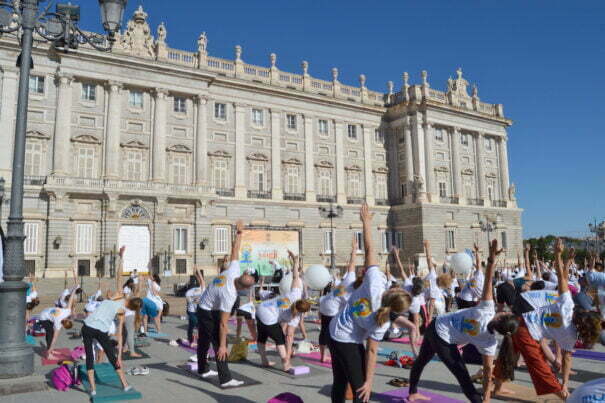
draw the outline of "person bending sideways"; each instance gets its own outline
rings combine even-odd
[[[45,309],[40,313],[40,325],[44,328],[46,341],[47,353],[47,358],[52,359],[54,355],[53,349],[55,346],[59,335],[62,328],[71,329],[73,325],[72,321],[68,319],[72,313],[76,293],[74,288],[68,297],[66,306],[65,308],[53,307]]]
[[[572,352],[578,339],[588,346],[592,346],[598,338],[601,330],[601,323],[599,315],[595,312],[588,312],[581,309],[574,309],[574,304],[569,289],[567,268],[563,264],[562,257],[563,249],[563,242],[558,238],[555,244],[555,266],[557,274],[559,294],[558,298],[550,296],[546,293],[527,296],[522,293],[522,299],[517,297],[513,311],[519,323],[518,331],[512,333],[512,347],[523,356],[536,391],[536,395],[555,394],[565,400],[569,395],[568,384],[572,361]],[[560,384],[551,367],[547,364],[547,360],[541,345],[542,339],[549,339],[554,341],[562,348],[562,383]],[[514,365],[498,357],[495,373],[496,383],[495,393],[499,392],[505,380],[514,379]],[[545,299],[554,302],[544,306]],[[569,255],[573,258],[573,253]]]
[[[201,297],[197,312],[198,322],[198,345],[197,349],[198,365],[198,373],[200,377],[205,378],[218,375],[220,384],[224,388],[241,386],[244,382],[233,379],[229,370],[227,362],[228,354],[227,346],[228,322],[232,309],[237,299],[238,291],[250,288],[254,283],[254,277],[248,274],[241,274],[239,262],[239,256],[242,234],[244,226],[241,220],[236,223],[236,235],[231,252],[231,262],[227,270],[223,271],[208,284]],[[218,372],[210,369],[208,365],[207,355],[211,343],[216,353],[216,363]]]
[[[456,312],[442,315],[433,320],[425,332],[419,355],[413,365],[410,376],[410,384],[408,401],[430,400],[429,398],[419,393],[417,388],[420,377],[424,368],[436,354],[457,379],[463,392],[469,401],[476,403],[489,400],[491,387],[491,379],[493,359],[497,349],[497,341],[494,330],[503,335],[509,335],[516,330],[517,322],[511,315],[505,315],[495,316],[492,282],[496,257],[499,253],[497,241],[493,240],[490,246],[488,262],[481,299],[477,306],[460,310]],[[473,344],[483,356],[483,396],[476,390],[466,367],[457,346],[465,344]],[[506,350],[503,352],[512,355],[512,351]]]
[[[302,313],[310,311],[310,305],[309,301],[302,299],[302,289],[303,285],[299,273],[299,262],[298,257],[294,256],[292,252],[288,251],[292,262],[293,272],[292,283],[289,292],[285,295],[281,295],[275,298],[262,302],[256,310],[258,351],[261,356],[262,365],[268,367],[275,365],[268,361],[265,347],[267,339],[271,338],[276,344],[278,352],[282,361],[283,370],[287,372],[291,369],[290,360],[294,335],[295,330],[301,318]],[[281,326],[284,324],[287,330],[285,336]]]
[[[411,296],[404,291],[395,289],[387,291],[387,278],[378,268],[371,237],[372,216],[367,205],[363,204],[360,213],[363,229],[366,271],[360,286],[351,293],[343,309],[330,323],[330,338],[329,347],[332,360],[333,382],[331,394],[332,402],[344,402],[347,384],[350,384],[354,395],[354,402],[367,402],[371,394],[379,340],[383,339],[385,333],[390,326],[389,316],[393,312],[397,313],[406,312],[411,302]]]
[[[357,242],[357,237],[353,235],[352,247],[351,254],[347,271],[338,285],[335,285],[328,294],[320,298],[319,305],[319,310],[321,322],[321,328],[319,336],[320,359],[321,363],[326,362],[326,350],[330,340],[329,329],[329,325],[334,316],[338,314],[344,306],[349,296],[350,286],[354,283],[356,278],[355,265],[355,258],[358,247]]]

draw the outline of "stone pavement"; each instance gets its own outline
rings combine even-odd
[[[232,370],[262,383],[234,390],[222,390],[204,381],[192,378],[176,366],[184,364],[191,354],[181,348],[169,346],[165,341],[150,339],[151,346],[143,349],[151,358],[123,362],[126,368],[144,365],[151,367],[151,374],[147,376],[128,376],[129,382],[143,394],[143,402],[254,402],[266,402],[269,398],[286,391],[294,393],[302,397],[305,402],[328,402],[332,379],[331,372],[325,372],[315,376],[296,379],[274,374],[245,363],[229,364]],[[460,400],[466,400],[454,378],[440,362],[431,362],[426,368],[422,376],[420,387]],[[88,401],[88,395],[80,390],[60,392],[50,388],[45,392],[13,395],[0,398],[1,403],[26,402],[58,402],[63,403]],[[604,362],[574,358],[573,366],[578,375],[572,375],[571,389],[585,382],[603,376]],[[171,339],[185,337],[187,322],[178,317],[184,310],[184,298],[169,298],[173,316],[167,318],[162,331],[169,334]],[[381,364],[387,359],[379,357],[373,390],[378,393],[396,389],[386,383],[394,377],[409,377],[409,370],[388,367]],[[38,287],[44,290],[45,300],[55,298],[62,288],[64,282],[55,280],[46,280]],[[80,340],[70,340],[64,330],[58,342],[58,347],[74,347],[81,344]],[[528,373],[524,370],[520,370],[516,372],[516,383],[527,386],[531,386]],[[36,374],[48,375],[54,366],[40,366],[40,357],[35,355]],[[318,324],[306,323],[310,341],[316,341],[318,336]],[[381,347],[410,351],[410,345],[382,342]],[[469,364],[470,373],[474,373],[479,367]],[[259,355],[250,351],[249,358],[255,359]],[[79,329],[81,323],[76,323],[73,329]],[[599,345],[597,351],[605,351],[604,347]],[[43,338],[37,338],[38,344],[43,343]]]

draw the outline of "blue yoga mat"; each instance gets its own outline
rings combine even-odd
[[[37,344],[35,337],[34,337],[31,335],[26,335],[25,340],[27,344],[34,346],[38,345]]]
[[[142,399],[142,394],[139,392],[133,389],[127,392],[123,391],[119,378],[112,365],[108,363],[95,364],[96,396],[91,397],[92,402],[124,401],[131,400]],[[90,391],[90,386],[87,375],[85,366],[79,366],[78,369],[80,378],[86,391]]]

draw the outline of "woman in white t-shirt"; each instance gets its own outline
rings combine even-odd
[[[190,347],[195,347],[193,335],[198,323],[197,318],[197,308],[200,302],[205,286],[205,281],[198,268],[195,268],[195,273],[199,286],[190,288],[186,293],[185,296],[187,304],[186,308],[188,320],[187,336]]]
[[[52,359],[53,357],[53,348],[55,345],[62,328],[71,329],[74,323],[69,319],[73,312],[73,308],[75,301],[75,287],[68,297],[66,308],[54,307],[44,309],[40,314],[40,325],[44,328],[45,332],[47,352],[47,358]]]
[[[495,308],[492,283],[496,257],[499,253],[497,241],[491,242],[485,281],[480,302],[477,306],[442,315],[433,320],[425,332],[419,355],[415,361],[411,371],[408,401],[428,400],[428,398],[420,394],[417,389],[421,374],[424,368],[436,354],[457,379],[461,388],[468,400],[474,403],[478,403],[489,399],[491,387],[491,378],[493,358],[497,348],[497,340],[494,331],[504,335],[514,333],[518,324],[512,315],[505,315],[494,318],[495,314]],[[458,345],[470,344],[475,346],[483,356],[483,388],[484,392],[483,396],[476,390],[465,364],[458,349]]]
[[[379,341],[383,338],[390,325],[390,314],[406,312],[411,302],[411,295],[400,289],[393,289],[386,292],[387,286],[387,278],[378,267],[371,236],[372,228],[372,214],[369,210],[368,205],[364,203],[360,213],[363,229],[365,256],[364,266],[367,268],[361,285],[351,293],[347,302],[341,311],[330,323],[330,341],[329,345],[332,361],[333,381],[331,395],[332,400],[337,402],[344,401],[347,385],[350,384],[355,397],[355,402],[368,401],[371,394]]]
[[[452,279],[448,274],[444,274],[437,276],[436,270],[436,266],[432,260],[432,256],[430,252],[430,244],[428,240],[425,240],[423,244],[428,267],[429,267],[429,273],[424,280],[429,282],[429,286],[425,296],[428,301],[427,315],[429,324],[433,317],[445,313],[446,309],[446,305],[444,293],[451,285]]]
[[[329,325],[332,318],[338,314],[344,306],[349,294],[352,290],[352,286],[356,279],[355,264],[356,255],[358,248],[356,236],[353,236],[352,248],[347,271],[341,280],[336,285],[336,280],[334,280],[334,285],[328,294],[321,297],[319,303],[319,310],[321,325],[319,337],[320,361],[326,363],[326,351],[330,340]]]
[[[521,294],[523,298],[516,298],[512,311],[518,317],[520,324],[519,329],[513,335],[514,349],[521,353],[527,365],[537,395],[554,394],[565,400],[569,395],[568,384],[571,368],[572,354],[576,341],[580,340],[587,346],[591,346],[598,340],[601,329],[601,320],[597,313],[575,308],[569,289],[567,271],[563,264],[562,255],[564,249],[562,239],[557,239],[555,246],[555,266],[559,283],[559,297],[555,298],[545,293]],[[541,339],[552,339],[562,348],[562,383],[559,383],[558,378],[547,363],[540,345]],[[508,369],[505,362],[500,362],[500,357],[496,366],[495,376],[496,380],[496,391],[500,390],[503,381],[513,378],[512,368]],[[570,252],[570,259],[574,258],[575,253],[572,248]],[[544,304],[549,300],[555,301],[550,304]]]
[[[292,284],[288,293],[265,301],[258,305],[256,309],[257,339],[258,351],[261,357],[262,365],[268,367],[275,364],[268,361],[265,348],[266,342],[270,337],[275,343],[282,362],[283,370],[287,372],[291,369],[290,359],[292,352],[292,348],[294,333],[298,325],[301,318],[301,314],[310,310],[310,302],[302,298],[303,286],[299,273],[299,259],[290,251],[288,251],[292,263],[293,271]],[[285,326],[286,330],[285,335],[282,326]]]
[[[160,294],[161,289],[160,285],[161,281],[158,275],[154,273],[152,279],[147,279],[147,292],[146,296],[143,300],[143,310],[141,311],[143,315],[143,322],[145,334],[148,330],[148,319],[153,319],[155,326],[155,333],[161,333],[161,320],[164,304]]]

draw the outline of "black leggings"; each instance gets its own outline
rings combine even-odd
[[[419,354],[415,361],[411,370],[409,392],[411,394],[417,393],[417,386],[422,372],[424,368],[436,354],[457,379],[462,390],[468,399],[473,403],[479,403],[483,401],[482,397],[475,388],[465,365],[456,344],[451,344],[447,343],[440,338],[436,331],[435,324],[435,320],[433,320],[425,332],[424,337]]]
[[[197,310],[198,324],[198,345],[197,349],[198,367],[198,374],[208,373],[209,369],[207,359],[208,352],[211,342],[216,355],[220,345],[220,321],[221,311],[210,311],[199,309]],[[222,361],[217,358],[216,363],[218,374],[220,384],[224,384],[232,379],[226,360]]]
[[[363,344],[338,342],[330,338],[329,345],[332,363],[333,381],[331,396],[332,402],[345,403],[345,397],[347,384],[351,385],[352,390],[355,394],[353,403],[361,403],[362,401],[355,391],[364,385],[365,379],[365,371],[366,367],[365,358],[365,348]]]
[[[94,359],[93,344],[94,340],[98,341],[105,353],[110,363],[116,370],[121,368],[118,364],[114,344],[107,333],[101,331],[95,328],[90,327],[84,324],[81,330],[86,356],[86,366],[87,370],[94,370]]]
[[[329,326],[333,316],[328,316],[320,314],[321,320],[321,328],[319,336],[319,344],[322,345],[328,345],[330,339]]]
[[[39,322],[42,327],[43,327],[45,331],[46,345],[47,349],[49,348],[53,338],[54,334],[54,324],[52,321],[48,320],[44,320]]]

